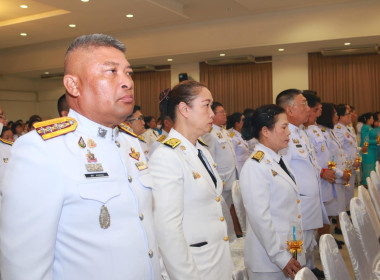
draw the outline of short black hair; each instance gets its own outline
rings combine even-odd
[[[232,114],[227,117],[227,123],[226,127],[227,129],[234,128],[235,123],[240,122],[243,115],[243,114],[239,112],[236,112]]]
[[[276,98],[276,105],[280,106],[284,108],[287,106],[292,106],[294,101],[294,98],[300,94],[304,93],[301,90],[297,89],[288,89],[279,93]]]
[[[60,116],[61,118],[62,116],[61,112],[64,111],[69,111],[69,106],[66,99],[66,93],[65,93],[59,97],[57,104],[57,109]]]
[[[312,108],[316,106],[316,105],[321,103],[321,99],[317,96],[315,94],[309,93],[303,93],[303,94],[307,101],[309,107]]]
[[[318,117],[316,123],[329,128],[332,129],[334,128],[333,120],[335,107],[334,104],[330,103],[322,103],[322,107],[323,109],[320,117]]]

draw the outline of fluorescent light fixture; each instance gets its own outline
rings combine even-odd
[[[20,33],[20,36],[25,36],[23,37],[27,36],[27,33]]]
[[[132,14],[127,14],[126,17],[129,18],[133,18],[135,16]]]
[[[45,74],[46,75],[47,75],[51,73],[47,71],[43,73]]]
[[[80,0],[83,2],[89,2],[89,0]]]
[[[351,45],[351,43],[349,42],[345,42],[344,45],[347,46]]]
[[[21,5],[19,6],[24,9],[28,8],[28,5],[23,4]]]
[[[219,56],[224,57],[225,55],[226,54],[223,53],[219,54]]]
[[[282,52],[286,49],[282,48],[279,48],[278,51],[280,52]]]
[[[69,27],[74,28],[77,26],[74,24],[69,24]]]
[[[174,60],[172,58],[168,58],[167,60],[168,62],[172,62]]]

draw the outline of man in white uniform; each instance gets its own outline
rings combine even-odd
[[[35,124],[35,130],[20,138],[12,149],[12,155],[1,184],[3,196],[0,227],[1,245],[1,274],[3,280],[38,280],[81,279],[101,280],[108,279],[160,279],[160,269],[152,222],[152,200],[151,193],[152,181],[147,169],[146,161],[137,139],[126,135],[124,127],[117,127],[132,111],[134,103],[134,90],[130,66],[124,55],[125,48],[123,44],[110,36],[99,34],[80,36],[73,41],[66,54],[64,84],[67,91],[67,100],[71,109],[68,116]]]
[[[306,134],[301,127],[303,123],[307,122],[310,108],[308,106],[307,101],[300,90],[292,89],[281,92],[276,99],[276,104],[284,108],[288,117],[290,134],[290,139],[288,148],[281,150],[280,152],[293,171],[300,190],[301,204],[301,214],[304,233],[304,247],[306,255],[307,266],[320,278],[324,277],[323,272],[314,266],[314,247],[316,244],[314,237],[314,230],[322,227],[324,222],[329,225],[329,222],[320,198],[320,169],[316,161],[315,155],[310,145]]]

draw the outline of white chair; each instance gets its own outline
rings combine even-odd
[[[380,195],[380,176],[376,173],[378,172],[372,171],[370,172],[370,176],[375,188]]]
[[[321,261],[323,266],[324,273],[327,280],[345,280],[352,279],[337,246],[337,244],[334,238],[331,234],[325,234],[320,237],[319,245]]]
[[[349,253],[356,280],[364,280],[371,279],[374,277],[371,273],[372,268],[365,257],[364,251],[361,245],[360,241],[350,220],[346,212],[341,212],[339,215],[339,219],[343,236],[344,238],[345,244]]]
[[[242,232],[244,237],[246,234],[246,212],[244,206],[241,192],[240,187],[239,180],[237,180],[233,183],[232,190],[232,198],[235,209]]]
[[[377,219],[377,214],[370,196],[367,189],[362,186],[359,186],[358,195],[359,199],[360,198],[364,205],[366,209],[366,211],[375,231],[377,236],[380,236],[380,222],[378,218]],[[371,178],[367,177],[367,184],[372,184]]]
[[[377,179],[377,174],[373,171],[371,171],[371,180],[372,182],[367,181],[367,183],[369,194],[373,203],[374,207],[376,211],[378,220],[380,221],[380,192],[377,191],[375,186],[375,182]]]
[[[300,270],[299,270],[295,276],[294,280],[316,280],[318,279],[311,270],[307,267],[304,267]]]
[[[360,243],[363,249],[366,260],[370,264],[371,264],[380,257],[378,255],[380,251],[379,237],[376,233],[370,220],[364,204],[360,198],[355,197],[350,200],[350,208],[351,216],[354,228],[357,235],[359,237]]]

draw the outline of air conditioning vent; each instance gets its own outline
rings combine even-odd
[[[216,58],[206,59],[205,63],[209,65],[218,65],[235,64],[254,63],[255,61],[255,57],[251,55],[247,55],[245,56],[238,56],[232,57]]]
[[[363,46],[358,46],[354,47],[352,46],[345,48],[338,48],[324,49],[321,51],[322,55],[327,56],[351,55],[362,54],[375,54],[379,53],[379,49],[378,45],[367,45]]]
[[[156,71],[156,69],[154,65],[139,65],[133,66],[132,64],[132,70],[135,72],[143,72]]]
[[[255,63],[259,64],[262,63],[271,63],[272,61],[272,56],[265,56],[261,57],[255,57]]]

